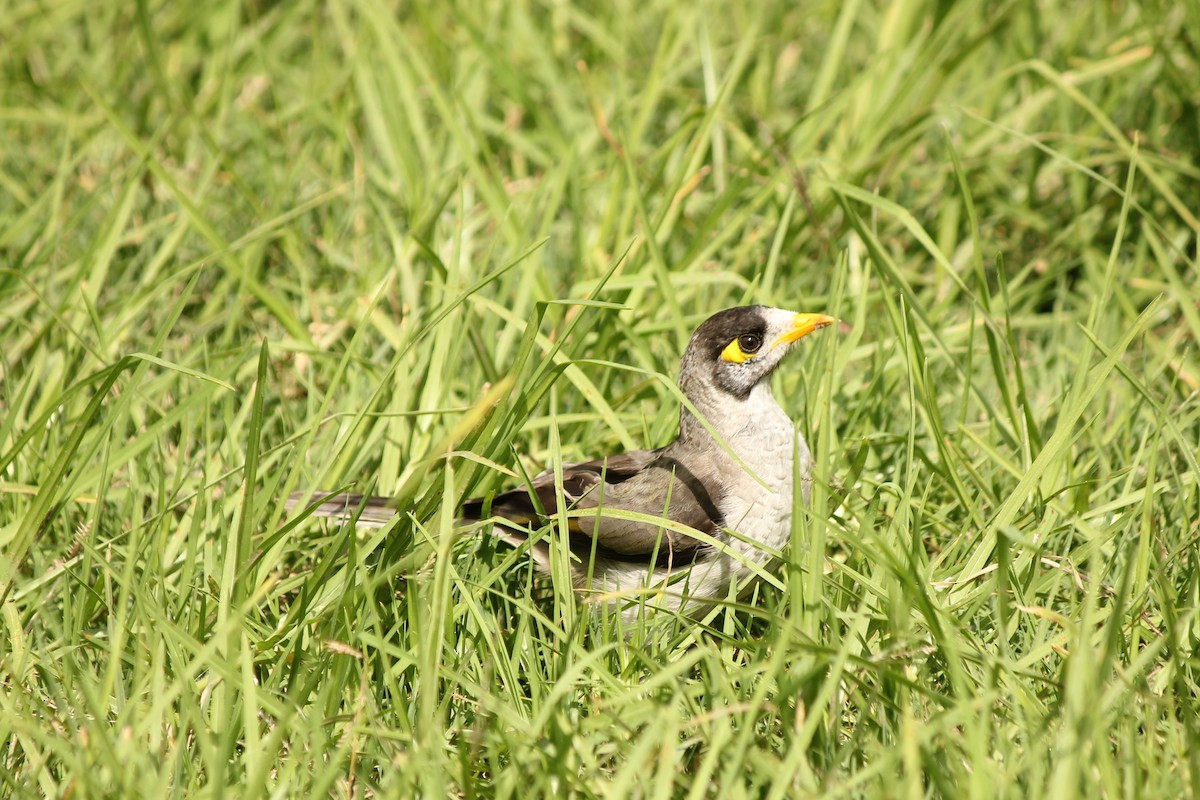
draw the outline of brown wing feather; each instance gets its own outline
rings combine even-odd
[[[562,485],[566,507],[578,509],[615,509],[668,519],[708,534],[718,534],[724,522],[718,509],[720,497],[713,497],[702,481],[665,450],[635,451],[614,457],[564,465]],[[656,564],[681,566],[702,557],[710,550],[707,545],[692,537],[651,524],[604,516],[602,511],[597,517],[571,520],[571,550],[586,560],[594,549],[598,557],[629,562],[647,562],[654,555]],[[552,514],[556,509],[554,473],[550,470],[533,479],[531,490],[519,489],[497,494],[491,502],[491,513],[520,525],[545,523],[533,499],[534,494],[544,512]],[[485,503],[479,498],[464,505],[464,516],[479,520]]]
[[[659,450],[641,450],[589,461],[564,464],[562,469],[564,499],[568,509],[603,481],[609,484],[620,483],[639,473],[658,457]],[[554,470],[547,470],[536,476],[528,489],[523,487],[497,493],[491,499],[491,515],[502,517],[522,525],[533,522],[544,523],[543,513],[554,514],[557,508]],[[464,502],[462,513],[465,519],[481,519],[484,510],[485,498],[476,498]],[[533,495],[538,499],[535,505]]]

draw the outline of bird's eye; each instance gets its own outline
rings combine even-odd
[[[762,338],[754,334],[745,334],[738,337],[738,345],[741,350],[746,353],[755,353],[762,347]]]
[[[757,334],[743,334],[728,342],[720,356],[721,360],[737,364],[741,364],[751,360],[763,345],[762,337]]]

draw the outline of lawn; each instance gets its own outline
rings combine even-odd
[[[11,0],[0,21],[0,796],[25,797],[1105,797],[1200,797],[1200,21],[1196,2],[618,2],[109,2]],[[628,626],[535,573],[529,555],[455,522],[457,504],[563,462],[669,442],[678,420],[677,364],[690,331],[715,310],[749,302],[831,314],[843,322],[804,341],[773,387],[816,455],[814,498],[794,511],[792,544],[750,597],[699,620],[664,616]],[[402,513],[387,528],[367,531],[284,513],[288,493],[316,488],[395,495]]]

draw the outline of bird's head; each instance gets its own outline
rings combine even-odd
[[[698,327],[692,336],[681,362],[680,387],[694,403],[705,399],[720,400],[731,397],[737,401],[749,397],[754,387],[766,381],[783,360],[795,342],[812,332],[833,324],[834,318],[822,314],[800,313],[764,306],[748,306],[727,309],[714,314]]]

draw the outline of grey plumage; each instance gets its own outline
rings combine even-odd
[[[575,511],[596,510],[595,515],[573,516],[568,521],[571,573],[576,590],[602,593],[608,600],[636,599],[650,607],[698,611],[726,596],[734,579],[744,588],[758,565],[766,564],[788,539],[792,508],[794,459],[799,457],[803,499],[807,502],[811,459],[805,442],[771,395],[769,378],[797,339],[834,321],[828,317],[755,306],[720,311],[695,330],[681,361],[679,386],[707,424],[685,407],[681,410],[679,437],[668,446],[562,466],[563,507]],[[549,522],[558,507],[554,472],[547,470],[525,487],[466,502],[462,510],[463,520],[480,520],[489,513],[496,535],[518,547]],[[337,495],[324,498],[313,514],[345,519],[358,515],[358,525],[383,525],[394,513],[386,498]],[[547,537],[537,537],[529,550],[541,569],[549,573],[551,553]],[[671,528],[627,517],[631,515],[670,520]],[[292,507],[303,498],[299,492],[288,501]],[[700,535],[690,535],[677,528],[692,529]],[[638,613],[634,604],[625,613]]]

